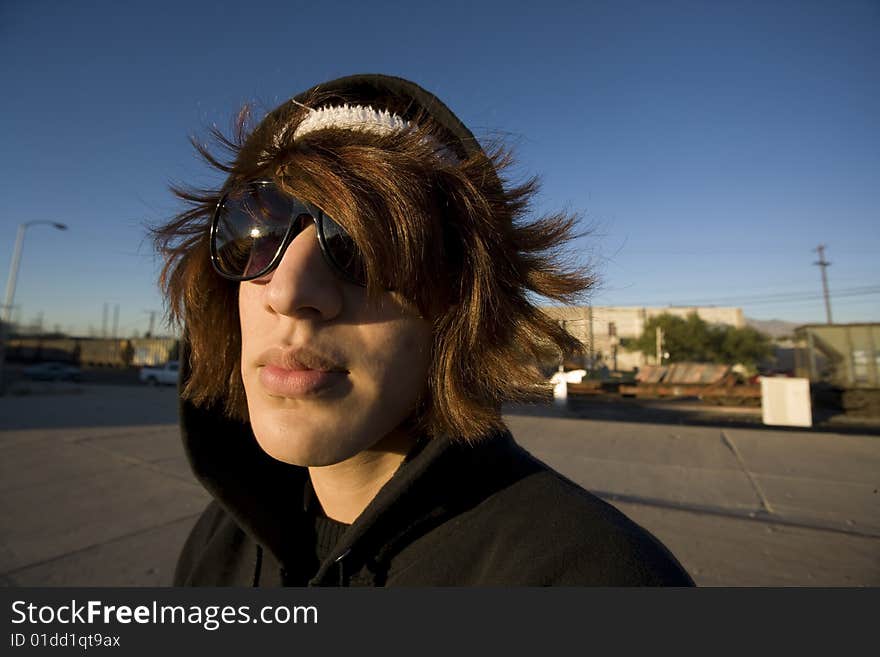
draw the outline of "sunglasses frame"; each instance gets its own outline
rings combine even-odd
[[[238,276],[225,273],[220,266],[220,258],[217,248],[217,239],[220,216],[221,211],[233,190],[228,190],[221,196],[214,210],[211,222],[209,239],[211,261],[214,269],[221,277],[238,282],[251,281],[262,277],[275,270],[281,260],[286,249],[296,236],[293,232],[294,222],[294,216],[289,217],[287,230],[279,246],[267,266],[257,274],[246,276]],[[315,224],[319,245],[325,262],[332,268],[335,273],[347,282],[362,287],[366,287],[366,283],[359,280],[344,270],[331,255],[325,234],[324,225],[325,219],[332,222],[348,236],[344,228],[327,215],[318,207],[304,201],[291,197],[305,208]],[[272,180],[259,179],[249,182],[244,187],[249,190],[271,187],[280,194],[285,195]]]

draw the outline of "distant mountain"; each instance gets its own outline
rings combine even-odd
[[[793,335],[795,327],[802,325],[804,323],[798,323],[775,319],[769,320],[762,320],[746,317],[745,320],[747,325],[774,338]]]

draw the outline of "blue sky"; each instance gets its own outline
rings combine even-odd
[[[750,317],[804,322],[825,320],[814,247],[825,244],[835,321],[879,321],[880,315],[880,5],[875,2],[445,2],[441,3],[169,2],[52,2],[7,0],[0,5],[0,75],[4,99],[0,129],[0,268],[5,282],[18,223],[34,220],[62,221],[71,227],[66,233],[39,225],[28,229],[15,299],[16,317],[26,324],[42,313],[44,326],[83,333],[101,329],[104,303],[119,304],[119,330],[144,332],[150,311],[164,308],[155,283],[159,267],[141,225],[171,216],[180,207],[168,191],[169,182],[212,184],[218,178],[197,161],[186,138],[216,124],[225,128],[243,102],[269,109],[315,83],[358,72],[383,72],[413,79],[442,98],[479,137],[503,136],[516,150],[520,180],[536,172],[544,181],[535,212],[565,209],[581,214],[593,233],[576,244],[576,256],[593,262],[603,282],[592,298],[596,305],[736,304]]]

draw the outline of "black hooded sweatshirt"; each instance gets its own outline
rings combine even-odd
[[[596,586],[649,585],[692,586],[693,582],[674,556],[653,536],[606,503],[531,456],[504,430],[473,444],[443,437],[420,441],[364,511],[346,530],[321,564],[315,554],[314,519],[303,500],[309,495],[308,469],[276,461],[259,448],[249,424],[228,420],[217,407],[198,407],[182,399],[180,413],[184,446],[196,476],[214,498],[193,527],[180,555],[173,581],[175,586],[477,586],[538,585]],[[184,347],[182,380],[189,375]]]

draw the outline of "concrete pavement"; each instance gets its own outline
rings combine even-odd
[[[56,384],[35,385],[36,394],[0,397],[0,558],[0,577],[5,584],[33,586],[82,585],[111,586],[158,586],[170,583],[178,551],[198,514],[208,502],[208,495],[192,476],[181,445],[176,420],[176,392],[173,388]]]
[[[864,435],[766,429],[746,424],[693,425],[646,420],[635,406],[597,407],[592,420],[589,407],[573,413],[552,408],[509,407],[505,417],[518,440],[538,456],[580,484],[607,499],[663,540],[701,585],[880,585],[880,437]],[[0,398],[0,581],[8,585],[168,585],[179,549],[208,496],[188,471],[176,424],[176,391],[169,389],[65,384],[41,389],[41,394]]]

